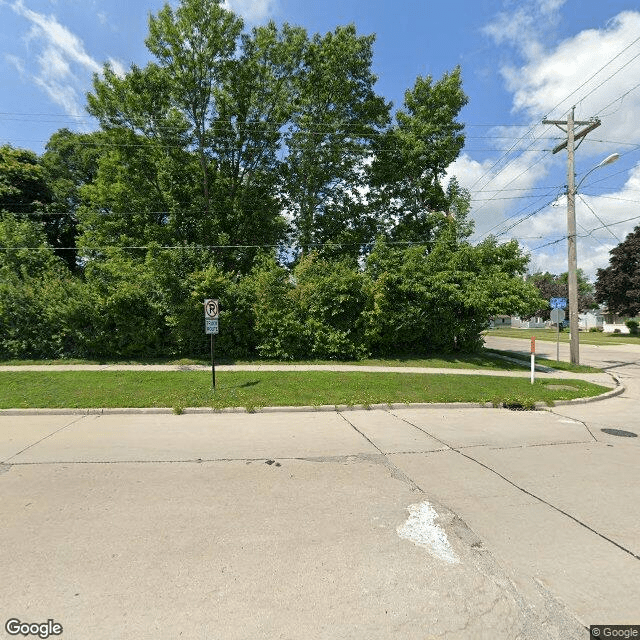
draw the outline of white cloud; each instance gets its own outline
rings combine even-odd
[[[28,38],[42,40],[53,48],[57,49],[72,61],[76,62],[90,71],[99,72],[101,68],[99,64],[86,53],[82,41],[57,21],[56,17],[52,15],[47,16],[31,10],[24,6],[23,0],[16,0],[12,6],[15,12],[29,20],[32,24],[32,29]]]
[[[547,115],[561,120],[572,105],[576,105],[576,118],[586,120],[598,115],[603,122],[597,134],[601,137],[640,143],[640,132],[637,126],[637,113],[640,109],[640,92],[635,86],[640,75],[640,42],[636,42],[640,33],[640,12],[626,11],[613,18],[605,28],[585,30],[561,42],[553,50],[547,51],[538,41],[530,42],[524,51],[525,65],[504,67],[502,72],[509,90],[513,92],[513,110],[525,112],[531,119],[539,119]],[[532,30],[527,38],[534,39],[536,31]]]
[[[524,146],[534,137],[543,136],[533,146],[551,148],[557,143],[551,137],[564,138],[565,133],[552,126],[544,134],[539,124],[543,118],[564,120],[569,109],[575,104],[577,121],[599,117],[602,125],[587,136],[576,157],[578,178],[585,167],[589,168],[613,150],[623,153],[627,145],[640,144],[640,130],[637,126],[637,114],[640,110],[640,11],[621,12],[601,28],[585,30],[550,46],[548,41],[565,0],[539,0],[528,4],[522,3],[513,12],[500,14],[485,30],[502,48],[503,55],[508,55],[510,45],[518,60],[500,69],[507,87],[513,96],[513,111],[524,115],[526,123],[536,123]],[[498,189],[507,185],[520,167],[526,172],[507,188],[519,185],[558,184],[557,191],[566,189],[566,152],[553,156],[549,154],[540,162],[526,162],[523,155],[507,164],[508,156],[493,168],[491,160],[478,163],[463,157],[452,168],[466,187],[482,176],[472,192],[478,237],[491,228],[488,217],[504,223],[491,233],[498,233],[546,203],[543,198],[539,203],[524,201],[521,212],[519,201],[499,201],[500,193],[488,205],[477,202],[479,198],[489,197],[489,189]],[[640,215],[640,163],[630,170],[626,183],[613,192],[590,195],[601,191],[601,185],[589,191],[589,184],[597,178],[594,174],[580,189],[582,195],[576,199],[578,246],[578,264],[593,281],[598,268],[607,266],[610,250],[640,222],[640,218],[619,224],[613,224]],[[559,273],[567,270],[566,222],[566,197],[562,196],[500,237],[515,237],[531,251],[532,268]],[[512,141],[521,135],[517,130],[510,133]],[[516,195],[511,190],[503,195]]]
[[[226,8],[231,10],[240,15],[251,23],[258,23],[271,15],[275,4],[275,0],[225,0],[224,4]]]
[[[26,72],[24,62],[22,59],[17,56],[10,54],[5,54],[5,59],[17,69],[21,76],[25,75]]]
[[[81,115],[84,111],[81,102],[81,96],[86,85],[87,74],[101,71],[101,67],[85,50],[83,42],[63,25],[59,23],[55,16],[36,12],[25,6],[23,0],[17,0],[10,6],[16,13],[29,21],[31,27],[26,38],[29,47],[39,51],[36,57],[38,67],[36,72],[31,75],[32,80],[45,91],[52,101],[60,105],[69,115]],[[26,66],[24,62],[15,56],[10,56],[10,60],[16,67],[24,72]]]
[[[630,170],[626,183],[618,191],[604,195],[592,196],[588,195],[588,190],[576,198],[576,212],[578,265],[593,282],[597,269],[608,265],[609,251],[620,243],[640,222],[640,162]],[[562,241],[532,253],[532,262],[538,270],[544,270],[559,273],[567,270],[566,236],[567,232],[566,207],[566,199],[563,195],[553,206],[547,208],[527,221],[527,234],[532,236],[541,235],[546,239],[533,241],[523,240],[523,244],[531,249],[557,239]]]
[[[127,70],[123,64],[118,60],[109,56],[108,62],[115,74],[120,78],[124,78],[127,72]]]
[[[530,191],[547,172],[547,162],[535,162],[539,155],[531,152],[524,152],[519,155],[510,156],[497,163],[492,159],[481,162],[474,160],[464,153],[448,168],[447,176],[456,176],[461,186],[469,190],[472,198],[471,207],[471,215],[475,222],[474,238],[479,239],[490,233],[496,235],[521,217],[527,214],[527,201],[512,198],[525,194],[530,194]],[[556,194],[551,190],[539,193],[539,206],[550,199],[550,193]],[[514,209],[514,201],[522,204],[523,210]],[[515,216],[508,221],[507,216]]]
[[[541,54],[543,49],[540,39],[540,34],[546,26],[551,26],[555,24],[559,16],[559,10],[567,0],[538,0],[533,2],[525,3],[512,12],[500,12],[493,21],[485,27],[484,32],[489,35],[499,44],[509,43],[517,47],[527,58],[532,58]]]

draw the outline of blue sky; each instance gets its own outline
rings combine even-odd
[[[460,64],[469,103],[460,118],[466,124],[467,144],[450,171],[472,194],[477,241],[490,232],[504,240],[515,238],[531,252],[531,270],[566,271],[566,152],[550,153],[564,135],[557,127],[541,125],[544,118],[566,120],[568,109],[575,105],[577,120],[598,117],[603,124],[587,136],[576,152],[577,180],[612,152],[620,153],[620,161],[590,173],[581,186],[577,202],[579,265],[592,279],[597,268],[608,265],[608,252],[640,222],[640,5],[620,0],[439,0],[367,0],[226,0],[250,25],[272,20],[304,26],[310,33],[331,31],[335,26],[353,22],[361,34],[376,33],[374,70],[378,77],[377,91],[398,106],[418,74],[438,77]],[[149,60],[144,44],[149,13],[156,13],[164,3],[160,0],[0,0],[0,143],[42,151],[50,135],[58,129],[89,130],[96,125],[83,112],[85,93],[91,89],[91,76],[108,60],[118,69],[125,69],[132,63],[143,65]]]

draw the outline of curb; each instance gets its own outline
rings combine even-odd
[[[626,388],[622,383],[619,377],[612,373],[608,373],[616,382],[616,387],[610,391],[604,393],[597,396],[581,398],[577,398],[572,400],[559,400],[554,402],[552,407],[583,404],[604,400],[618,396],[625,392]],[[536,403],[536,408],[540,405],[546,407],[546,403]]]
[[[199,407],[185,408],[178,414],[170,407],[154,408],[75,408],[68,409],[60,408],[51,409],[45,408],[10,409],[0,410],[0,416],[61,415],[120,415],[124,414],[137,415],[166,415],[170,414],[181,415],[212,414],[249,414],[285,412],[289,413],[316,412],[335,412],[381,410],[441,408],[497,408],[491,403],[394,403],[390,404],[356,405],[279,406],[250,409],[243,407],[229,407],[218,409],[207,407]]]

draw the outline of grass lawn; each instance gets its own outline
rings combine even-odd
[[[284,406],[432,402],[492,402],[498,406],[502,404],[518,404],[529,407],[538,401],[550,401],[597,395],[609,389],[583,381],[551,380],[538,381],[532,385],[528,378],[494,377],[490,376],[336,372],[216,372],[216,392],[211,391],[211,372],[79,371],[58,372],[0,372],[0,408],[30,408],[170,407],[179,412],[186,407],[244,407],[251,409],[267,406]],[[553,384],[574,389],[551,389]]]
[[[529,341],[531,337],[536,337],[536,339],[554,342],[557,342],[557,331],[554,329],[518,329],[501,328],[487,330],[485,335],[497,337],[518,338]],[[611,345],[634,344],[640,345],[640,336],[632,336],[629,334],[616,334],[597,332],[580,332],[580,342],[584,344],[601,345]],[[559,337],[561,342],[568,343],[570,334],[568,330],[561,331]]]

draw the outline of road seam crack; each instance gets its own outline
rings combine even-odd
[[[82,420],[88,416],[82,415],[77,418],[66,424],[54,431],[41,438],[5,460],[4,463],[7,464],[16,464],[14,463],[10,463],[9,461],[35,446],[39,444],[45,440],[50,438],[62,431]]]
[[[379,447],[365,434],[343,415],[339,410],[338,414],[344,421],[377,450],[382,457],[383,462],[389,471],[392,478],[399,480],[410,486],[412,491],[418,492],[424,494],[425,492],[414,480],[400,469],[389,459],[387,454]]]
[[[524,494],[529,496],[542,503],[572,520],[584,528],[605,540],[636,559],[640,561],[640,556],[603,534],[599,532],[569,513],[545,500],[545,499],[531,492],[520,486],[493,468],[465,453],[459,449],[445,442],[439,438],[406,419],[389,412],[391,414],[436,440],[447,446],[453,451],[493,473],[512,486]]]

